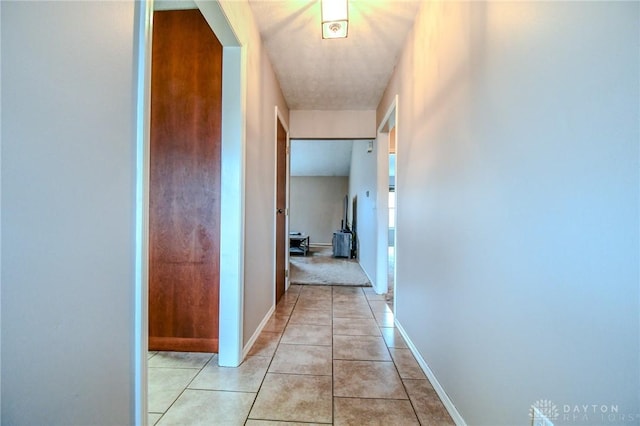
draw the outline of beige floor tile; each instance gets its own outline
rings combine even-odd
[[[359,301],[366,300],[365,295],[360,287],[348,287],[334,287],[333,292],[333,302],[342,301],[347,301],[352,300]]]
[[[396,366],[400,376],[403,379],[426,379],[426,376],[413,355],[410,349],[400,348],[390,348],[389,351]]]
[[[332,343],[332,327],[328,325],[315,325],[293,324],[289,324],[285,330],[280,343],[289,344],[314,345],[323,345],[330,346]]]
[[[268,371],[272,373],[300,374],[315,375],[332,375],[332,350],[330,346],[316,346],[280,344],[275,354]]]
[[[392,312],[388,305],[386,301],[373,301],[369,300],[369,305],[374,315],[379,314],[391,314]]]
[[[367,298],[362,297],[358,298],[347,298],[337,297],[339,298],[334,298],[332,308],[337,309],[356,308],[361,309],[370,310],[369,304],[366,299]]]
[[[153,426],[159,421],[162,416],[162,414],[156,413],[148,413],[148,417],[147,419],[148,425]]]
[[[242,365],[237,368],[217,367],[217,355],[150,351],[148,355],[149,365],[149,424],[233,424],[255,426],[330,424],[358,424],[404,425],[417,424],[415,415],[425,425],[454,425],[450,417],[393,323],[393,314],[382,304],[384,295],[376,295],[372,288],[291,285]],[[224,407],[222,414],[215,412],[216,407]]]
[[[251,392],[257,392],[266,373],[271,359],[266,357],[248,356],[240,366],[235,368],[227,367],[221,367],[212,362],[207,365],[195,378],[188,387],[191,389],[215,390],[228,391]]]
[[[332,422],[332,380],[330,376],[315,376],[268,373],[263,383],[249,416],[252,419],[328,423]]]
[[[355,286],[334,286],[332,289],[332,293],[334,297],[338,295],[364,296],[363,287]]]
[[[279,302],[280,303],[289,304],[294,303],[298,300],[299,292],[294,292],[286,291],[282,296]]]
[[[297,302],[291,303],[284,303],[280,302],[276,307],[274,314],[280,316],[289,316],[291,313],[294,307]]]
[[[386,301],[387,299],[387,295],[385,294],[377,294],[374,292],[366,292],[365,295],[368,301]]]
[[[394,314],[392,313],[387,313],[385,314],[374,314],[375,319],[379,326],[382,327],[395,327],[394,318]]]
[[[375,291],[373,287],[369,286],[365,287],[362,287],[363,292],[366,294],[375,294]]]
[[[156,413],[164,413],[186,387],[199,371],[199,369],[171,368],[148,368],[148,411]]]
[[[426,425],[451,426],[455,424],[442,403],[435,391],[427,380],[402,380],[406,388],[417,415],[421,423]]]
[[[363,335],[380,336],[381,333],[374,319],[370,318],[333,318],[333,335],[348,335],[352,336]]]
[[[262,420],[256,420],[250,419],[244,424],[247,426],[321,426],[326,425],[332,423],[313,423],[287,422],[274,421]]]
[[[208,353],[182,352],[166,352],[158,352],[154,357],[149,360],[148,365],[150,367],[186,368],[202,368],[216,354]]]
[[[349,336],[335,335],[333,341],[333,359],[358,360],[381,361],[391,361],[392,359],[382,336]]]
[[[386,302],[388,306],[392,313],[393,311],[394,313],[394,303],[393,299],[388,299]]]
[[[272,357],[275,352],[277,346],[282,334],[280,333],[276,333],[263,331],[256,340],[253,345],[248,354],[249,356],[253,356]]]
[[[333,304],[342,304],[352,302],[356,304],[364,306],[367,299],[362,295],[348,295],[334,294],[333,299]]]
[[[330,298],[306,298],[300,297],[297,302],[296,305],[297,308],[304,309],[319,310],[330,311],[332,302]]]
[[[380,330],[386,343],[388,347],[402,348],[406,348],[408,347],[402,335],[398,329],[393,327],[381,327]]]
[[[282,316],[273,314],[267,322],[264,327],[262,331],[267,332],[282,333],[289,319],[289,316]]]
[[[301,292],[301,285],[293,284],[291,284],[287,290],[286,289],[286,293],[290,293],[299,294],[300,290]]]
[[[304,307],[310,309],[322,309],[329,308],[331,304],[332,300],[331,295],[305,296],[301,295],[298,299],[296,303],[299,306]]]
[[[296,307],[293,311],[291,315],[289,323],[292,324],[325,325],[332,325],[332,316],[330,310],[323,310],[307,309]]]
[[[334,360],[334,396],[339,397],[368,398],[407,399],[408,398],[393,362],[365,361]]]
[[[344,318],[373,318],[373,315],[367,303],[358,304],[360,303],[352,303],[335,302],[333,305],[333,317]]]
[[[209,391],[197,390],[186,390],[162,418],[158,424],[160,426],[174,425],[178,426],[207,425],[243,425],[246,419],[256,394],[254,393]]]
[[[331,296],[333,290],[331,286],[321,285],[302,285],[300,289],[300,296],[306,297],[309,296]]]
[[[362,399],[354,398],[334,398],[335,411],[334,418],[334,425],[345,426],[378,425],[382,426],[393,425],[400,425],[404,426],[415,425],[420,425],[409,400]]]

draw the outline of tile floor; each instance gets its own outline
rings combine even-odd
[[[398,331],[394,328],[393,315],[383,295],[376,295],[371,288],[291,285],[245,360],[238,368],[217,367],[217,354],[153,352],[149,355],[149,425],[267,425],[320,424],[355,425],[453,425],[453,422]]]

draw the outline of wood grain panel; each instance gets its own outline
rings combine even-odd
[[[152,62],[150,184],[149,301],[149,346],[151,350],[164,350],[218,352],[220,206],[222,47],[198,9],[175,11],[159,11],[154,13]]]

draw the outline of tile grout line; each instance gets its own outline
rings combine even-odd
[[[270,357],[270,360],[268,364],[263,377],[253,399],[253,401],[247,413],[244,423],[244,426],[249,421],[249,417],[254,406],[257,400],[257,397],[264,383],[267,374],[269,374],[269,369],[274,359],[281,342],[283,336],[289,324],[293,311],[299,300],[300,292],[298,293],[292,308],[288,316],[284,327],[283,328],[277,341],[277,343],[273,353]],[[276,314],[274,309],[273,317],[275,318]],[[276,310],[277,308],[277,302],[276,304]]]
[[[331,320],[331,378],[332,383],[331,390],[332,388],[331,399],[331,405],[332,409],[331,420],[331,424],[334,425],[335,423],[335,383],[334,354],[335,347],[334,342],[334,289],[332,286],[331,291],[331,306],[330,308]]]
[[[217,354],[213,353],[209,358],[193,377],[186,385],[178,395],[171,403],[156,422],[155,425],[162,420],[162,419],[169,411],[177,401],[184,393],[188,388],[189,386],[208,364]],[[194,370],[197,368],[181,368],[184,369],[190,369]],[[154,356],[158,355],[159,351]],[[163,368],[169,368],[168,366]],[[154,368],[159,368],[157,367],[151,367]],[[148,418],[149,411],[147,415]]]
[[[416,419],[421,426],[422,424],[420,420],[415,406],[410,396],[404,380],[401,375],[398,366],[394,357],[387,342],[384,338],[384,334],[382,337],[388,352],[392,360],[395,369],[397,373],[403,388],[407,396],[407,400],[408,400],[410,404]],[[395,321],[396,313],[392,311],[393,316],[394,320],[394,326],[390,328],[395,331]],[[376,320],[376,324],[380,333],[382,334],[381,325]],[[371,309],[370,301],[367,299],[370,309]],[[386,302],[384,306],[388,306]],[[373,309],[372,312],[373,315]]]

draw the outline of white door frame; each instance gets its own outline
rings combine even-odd
[[[246,50],[236,37],[218,1],[194,0],[197,6],[223,46],[222,133],[221,160],[221,208],[219,341],[218,365],[236,367],[242,362],[244,271],[244,229],[246,89]],[[135,212],[136,234],[135,243],[134,334],[135,338],[133,360],[134,424],[147,425],[147,363],[148,341],[148,245],[150,124],[151,56],[153,18],[153,0],[143,0],[135,4],[135,42],[137,71],[136,106],[136,208]]]
[[[389,107],[377,130],[377,144],[379,148],[377,154],[377,168],[378,172],[377,177],[377,255],[376,281],[374,289],[378,294],[383,294],[387,292],[388,286],[388,235],[389,211],[388,207],[389,187],[389,131],[390,127],[396,127],[396,151],[397,153],[398,117],[398,95],[396,95]],[[395,311],[395,304],[396,268],[394,268],[394,313]],[[396,230],[393,237],[397,240],[397,220],[396,222]],[[394,248],[397,259],[397,245],[394,241]],[[397,162],[396,160],[396,184],[397,182]],[[397,192],[396,194],[396,206],[397,204]]]

